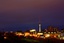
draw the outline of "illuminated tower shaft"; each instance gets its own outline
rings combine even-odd
[[[41,24],[39,24],[39,32],[41,32]]]

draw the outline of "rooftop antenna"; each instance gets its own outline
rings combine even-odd
[[[41,32],[42,29],[41,26],[42,28],[41,23],[41,14],[39,17],[39,30],[37,31]]]

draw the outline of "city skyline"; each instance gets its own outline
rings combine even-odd
[[[32,29],[34,29],[39,32],[45,31],[48,30],[49,32],[53,32],[56,31],[57,32],[57,31],[61,31],[64,30],[64,28],[60,28],[56,26],[53,26],[51,25],[49,26],[49,25],[47,27],[45,27],[44,26],[42,27],[42,24],[40,23],[37,25],[37,27],[33,26],[30,27],[29,26],[24,27],[27,29],[23,30],[24,28],[22,29],[20,28],[18,30],[3,30],[5,33],[7,31],[10,32],[10,31],[15,31],[16,32],[16,31],[22,31],[22,32],[28,31]],[[27,27],[27,28],[26,27]],[[11,28],[10,29],[11,29]],[[55,30],[54,30],[55,29]]]
[[[55,26],[60,28],[60,29],[64,28],[64,0],[5,0],[7,1],[3,0],[0,0],[0,31],[4,31],[2,30],[7,31],[9,31],[14,30],[12,31],[22,30],[23,31],[28,30],[32,28],[35,28],[37,31],[38,27],[38,24],[41,23],[42,25],[42,29],[44,29],[51,25],[52,26],[54,26],[55,28]]]

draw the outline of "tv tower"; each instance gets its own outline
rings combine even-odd
[[[38,31],[41,32],[41,29],[42,25],[41,27],[42,19],[42,15],[39,15],[38,19],[39,21],[39,27]]]
[[[41,24],[39,24],[39,32],[41,32]]]

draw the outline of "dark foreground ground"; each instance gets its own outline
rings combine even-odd
[[[29,37],[20,36],[16,36],[13,34],[9,34],[5,36],[1,34],[0,35],[0,43],[64,43],[64,40],[63,40],[52,38],[43,39],[39,38],[31,37],[27,36]],[[6,39],[2,38],[4,37],[8,37]]]
[[[36,38],[32,37],[26,37],[28,38],[24,37],[18,37],[20,38],[16,37],[11,37],[8,39],[0,40],[1,43],[64,43],[64,40],[55,39],[53,38],[41,39]]]

